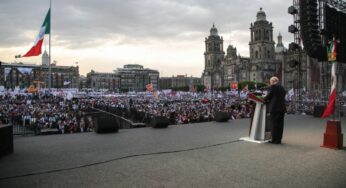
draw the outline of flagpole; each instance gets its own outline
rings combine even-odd
[[[51,10],[51,0],[50,1],[50,12],[49,21],[50,25],[49,40],[49,71],[48,86],[50,90],[51,88],[51,73],[52,75],[51,68],[51,56],[52,58],[51,53],[51,31],[52,33],[51,24],[52,26],[51,21],[51,13],[52,15]]]

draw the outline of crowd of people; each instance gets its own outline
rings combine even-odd
[[[208,121],[214,121],[216,112],[227,112],[232,119],[249,118],[253,112],[253,103],[246,98],[246,94],[240,94],[237,92],[207,92],[203,93],[187,92],[156,92],[129,93],[123,94],[107,92],[89,92],[74,90],[44,90],[34,94],[23,92],[11,92],[9,91],[0,93],[0,123],[6,124],[10,122],[17,125],[22,125],[36,131],[44,129],[56,129],[60,133],[69,133],[93,131],[93,121],[90,109],[94,107],[102,109],[131,120],[135,122],[139,122],[149,124],[151,119],[156,116],[163,116],[170,120],[170,124],[185,124]],[[316,103],[315,98],[308,98],[312,94],[306,93],[301,96],[304,100],[298,106],[294,95],[286,96],[287,113],[294,113],[298,110],[307,114],[312,114],[313,107]]]
[[[37,95],[23,94],[16,95],[2,95],[0,99],[0,119],[2,124],[11,123],[14,125],[20,125],[38,132],[43,129],[55,129],[61,133],[70,133],[92,131],[93,129],[93,123],[91,117],[86,115],[89,103],[85,101],[65,100],[63,98],[54,96],[50,94]]]
[[[182,93],[179,97],[175,96],[171,96],[159,95],[156,97],[152,95],[147,95],[125,96],[114,98],[103,98],[95,101],[95,107],[105,110],[130,119],[136,122],[149,123],[154,116],[163,116],[170,120],[170,124],[184,124],[208,121],[213,121],[216,112],[228,112],[231,118],[231,119],[248,118],[252,112],[251,104],[246,100],[238,100],[238,98],[224,93],[220,93],[213,95],[206,96],[205,94]]]

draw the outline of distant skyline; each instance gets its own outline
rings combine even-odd
[[[256,14],[262,6],[267,16],[267,20],[273,23],[274,29],[274,39],[277,43],[277,35],[281,32],[285,48],[293,39],[293,34],[288,33],[288,26],[293,23],[293,17],[287,13],[288,7],[292,5],[292,0],[218,0],[214,1],[206,0],[129,0],[125,1],[115,0],[76,0],[72,1],[66,0],[52,0],[51,24],[52,44],[52,62],[56,61],[58,65],[73,66],[78,62],[80,74],[85,75],[93,69],[98,72],[110,72],[127,64],[141,64],[146,68],[157,69],[161,76],[184,75],[200,77],[204,68],[205,39],[209,34],[210,29],[214,23],[224,40],[224,52],[230,43],[236,47],[241,56],[249,57],[250,26],[256,19]],[[49,8],[49,0],[2,0],[0,4],[0,17],[2,21],[0,29],[0,61],[11,63],[15,61],[15,55],[26,53],[33,44],[40,27]],[[17,59],[18,62],[41,64],[41,56]],[[48,34],[44,43],[48,47]]]

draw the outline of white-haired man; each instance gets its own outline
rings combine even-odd
[[[272,128],[272,139],[269,143],[277,144],[281,144],[282,137],[283,133],[284,123],[284,115],[286,110],[285,103],[285,96],[286,92],[284,88],[279,84],[279,80],[276,76],[270,78],[270,86],[269,93],[264,98],[268,106],[267,110],[270,115],[270,120]]]

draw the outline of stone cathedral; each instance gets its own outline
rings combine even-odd
[[[278,75],[279,65],[280,64],[275,58],[275,43],[273,40],[273,25],[267,21],[265,12],[261,8],[256,17],[256,21],[250,25],[251,38],[249,43],[250,53],[250,58],[242,57],[237,54],[237,49],[232,45],[228,46],[226,56],[223,47],[223,39],[220,35],[219,37],[217,29],[214,24],[210,30],[210,34],[205,41],[205,68],[202,76],[203,84],[210,89],[223,87],[227,87],[231,81],[236,81],[240,82],[245,81],[266,82],[272,75]]]
[[[249,57],[243,57],[237,54],[237,48],[230,44],[224,53],[222,36],[219,36],[217,29],[214,24],[210,30],[210,35],[205,39],[204,66],[204,70],[202,74],[202,81],[205,86],[210,89],[215,89],[223,87],[227,87],[233,82],[251,81],[258,82],[268,83],[271,76],[277,76],[283,85],[287,90],[299,87],[309,90],[317,90],[322,88],[320,77],[321,71],[321,64],[315,59],[310,58],[303,50],[301,54],[301,83],[299,86],[297,78],[299,74],[297,70],[297,64],[291,64],[292,60],[297,58],[297,53],[286,49],[283,44],[281,34],[278,35],[276,47],[273,37],[273,24],[267,20],[265,12],[261,8],[257,13],[255,22],[250,24],[249,51]]]

